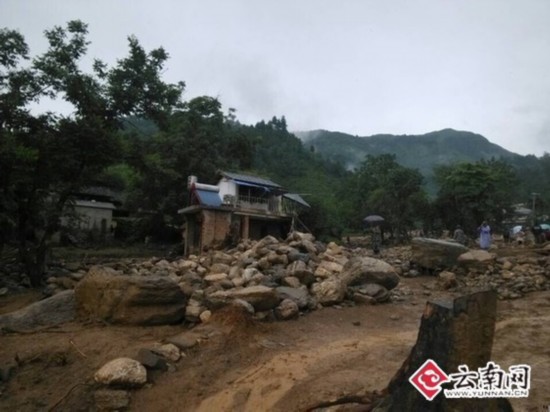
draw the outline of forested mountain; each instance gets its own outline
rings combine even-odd
[[[372,136],[360,137],[338,132],[332,132],[325,130],[318,130],[295,133],[306,145],[324,158],[342,164],[346,169],[351,170],[357,168],[367,155],[377,156],[383,154],[394,154],[398,163],[404,166],[419,170],[425,178],[430,192],[435,192],[436,188],[433,181],[433,170],[436,166],[453,164],[459,162],[475,162],[479,160],[502,159],[514,163],[520,156],[505,149],[491,142],[481,135],[469,132],[450,129],[445,129],[439,131],[418,135],[402,135],[380,134]]]
[[[364,137],[358,137],[343,133],[323,130],[318,130],[295,133],[306,145],[313,148],[315,152],[326,158],[340,163],[350,170],[356,168],[364,159],[366,155],[395,154],[397,160],[401,165],[419,170],[425,176],[430,176],[434,167],[438,165],[447,165],[459,162],[473,162],[483,159],[500,158],[512,160],[519,156],[491,142],[481,135],[465,131],[457,131],[450,128],[421,135],[399,135],[381,134]]]

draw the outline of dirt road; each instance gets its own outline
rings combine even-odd
[[[449,297],[448,293],[429,291],[425,288],[434,278],[403,279],[400,286],[409,292],[403,301],[374,306],[328,307],[305,315],[294,321],[267,323],[244,322],[221,316],[206,326],[210,336],[188,351],[174,372],[157,372],[150,375],[151,384],[132,393],[131,411],[301,411],[325,401],[351,394],[369,392],[384,388],[409,352],[416,339],[421,314],[426,300]],[[93,373],[107,361],[120,356],[135,356],[138,350],[182,331],[182,326],[137,328],[73,323],[60,328],[32,334],[11,334],[0,336],[0,367],[19,362],[10,381],[0,386],[0,409],[18,411],[57,410],[62,411],[89,410],[93,408]],[[550,393],[547,389],[550,378],[550,291],[533,293],[522,299],[499,302],[497,328],[492,360],[504,368],[521,362],[533,366],[530,398],[511,400],[516,411],[540,411],[543,406],[550,404]]]

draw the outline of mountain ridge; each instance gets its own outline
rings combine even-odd
[[[468,131],[460,131],[448,128],[419,135],[404,135],[378,134],[370,136],[355,136],[340,132],[335,132],[321,129],[293,132],[304,144],[310,146],[323,157],[343,164],[347,169],[357,168],[367,155],[379,155],[387,153],[395,154],[398,162],[405,166],[418,169],[427,177],[432,174],[433,166],[451,164],[463,161],[473,162],[484,159],[499,158],[514,158],[522,156],[509,151],[490,141],[482,135]]]

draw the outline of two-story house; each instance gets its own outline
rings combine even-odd
[[[190,176],[188,180],[188,187],[190,195],[189,206],[178,211],[185,216],[184,238],[186,255],[199,252],[208,248],[221,246],[226,242],[233,242],[239,239],[259,239],[268,235],[272,235],[276,237],[286,237],[294,223],[298,212],[310,207],[300,195],[290,193],[278,184],[266,179],[249,175],[226,172],[219,172],[220,179],[217,185],[200,184],[195,176]]]

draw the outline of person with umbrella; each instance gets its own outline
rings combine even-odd
[[[382,238],[380,227],[380,225],[384,222],[384,218],[378,215],[369,215],[363,220],[370,228],[371,246],[374,253],[376,255],[380,254],[380,249]]]

